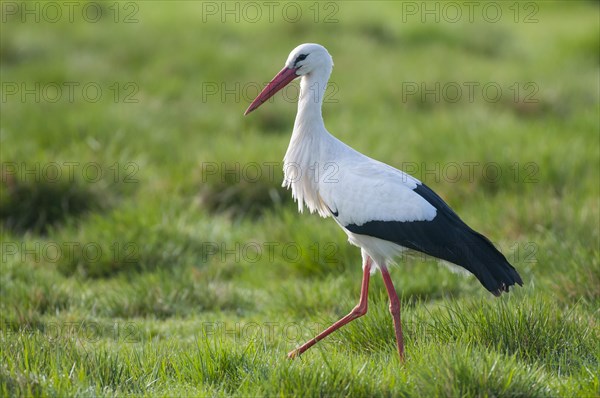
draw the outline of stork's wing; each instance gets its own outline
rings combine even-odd
[[[488,290],[497,295],[516,283],[523,285],[517,272],[487,238],[472,229],[434,192],[421,182],[398,170],[369,158],[369,162],[361,162],[345,168],[340,174],[339,184],[319,184],[321,196],[340,224],[353,233],[375,237],[442,259],[463,267],[473,273]]]
[[[319,195],[335,216],[339,223],[343,225],[362,225],[372,220],[385,221],[396,221],[403,222],[432,220],[436,215],[436,208],[416,192],[415,188],[421,184],[417,179],[403,172],[385,164],[365,157],[362,161],[340,165],[336,173],[328,179],[319,182]]]

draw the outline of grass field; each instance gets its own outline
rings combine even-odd
[[[599,3],[594,1],[548,2],[404,2],[270,2],[120,2],[2,2],[1,46],[1,158],[0,391],[2,396],[535,396],[600,396],[600,272]],[[457,274],[420,256],[402,259],[391,273],[402,300],[407,359],[403,365],[398,361],[385,289],[378,274],[372,279],[369,313],[311,349],[298,360],[288,361],[285,354],[349,311],[358,302],[361,274],[360,249],[349,245],[334,221],[298,211],[290,193],[281,188],[282,160],[293,124],[298,83],[246,118],[242,114],[260,88],[281,68],[290,50],[304,41],[325,44],[336,62],[324,106],[325,124],[333,134],[362,152],[413,174],[437,191],[472,226],[489,237],[522,274],[524,286],[496,299],[473,277]]]

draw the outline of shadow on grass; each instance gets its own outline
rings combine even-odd
[[[242,168],[238,162],[226,165],[220,165],[225,171],[216,175],[209,176],[205,175],[201,176],[202,182],[197,184],[201,186],[199,197],[202,205],[212,213],[222,213],[234,218],[246,217],[257,218],[267,211],[292,201],[291,192],[287,192],[280,184],[281,179],[278,174],[273,176],[273,170],[262,164],[257,163],[245,164]],[[255,176],[271,176],[267,178],[255,178]]]
[[[107,207],[108,203],[94,191],[78,184],[66,183],[54,183],[46,181],[32,182],[7,179],[2,183],[2,193],[0,197],[0,219],[6,228],[20,234],[31,232],[44,235],[48,233],[49,229],[62,223],[71,217],[79,217],[89,212]]]

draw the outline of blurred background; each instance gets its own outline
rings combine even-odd
[[[551,333],[579,341],[579,347],[501,346],[498,352],[516,356],[511,366],[527,375],[527,365],[549,368],[546,380],[516,387],[515,394],[539,386],[539,394],[597,392],[597,325],[600,287],[599,226],[600,143],[599,132],[599,5],[598,1],[490,2],[40,2],[2,1],[1,50],[1,257],[2,386],[4,393],[72,394],[77,391],[164,393],[177,386],[194,393],[337,393],[339,385],[330,382],[331,390],[301,390],[293,385],[270,391],[269,377],[294,379],[279,358],[315,331],[310,322],[325,325],[348,311],[359,297],[360,253],[331,220],[299,213],[290,193],[281,188],[282,164],[296,113],[297,81],[247,118],[242,113],[266,83],[281,69],[291,49],[304,42],[319,42],[329,50],[335,64],[322,111],[329,132],[361,152],[414,175],[436,190],[471,226],[488,236],[517,268],[526,284],[513,295],[528,324],[568,325],[570,329],[515,329],[510,336]],[[408,349],[421,356],[419,334],[409,321],[452,301],[458,308],[482,301],[489,314],[503,313],[474,278],[454,274],[427,258],[404,258],[391,274],[408,309]],[[349,378],[357,369],[342,363],[348,355],[386,363],[394,354],[392,332],[381,281],[375,277],[372,320],[353,327],[328,343],[341,360],[331,365]],[[246,379],[242,369],[257,370],[238,356],[250,339],[237,326],[255,322],[263,333],[265,322],[300,325],[293,339],[281,333],[260,340],[258,358],[278,357],[262,378]],[[191,346],[207,358],[204,371],[180,370],[151,372],[145,368],[165,352],[187,353]],[[218,348],[195,347],[206,323],[228,325],[232,336],[220,332]],[[397,375],[384,373],[374,384],[348,393],[399,393],[390,386]],[[445,394],[414,369],[411,394]],[[118,357],[128,357],[152,342],[158,351],[139,355],[139,364],[116,365]],[[115,325],[131,332],[133,343],[114,336]],[[27,350],[40,356],[35,365],[26,365]],[[328,367],[314,387],[336,374]],[[480,346],[492,346],[503,337],[480,341]],[[224,358],[237,358],[230,373]],[[435,345],[423,350],[444,357]],[[48,380],[31,376],[54,373]],[[51,354],[57,341],[62,352]],[[530,358],[541,349],[547,356]]]

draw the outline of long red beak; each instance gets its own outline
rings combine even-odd
[[[296,73],[297,68],[290,68],[284,67],[269,83],[254,100],[247,109],[243,115],[247,115],[265,102],[270,98],[276,93],[283,88],[293,80],[298,77],[299,77]]]

